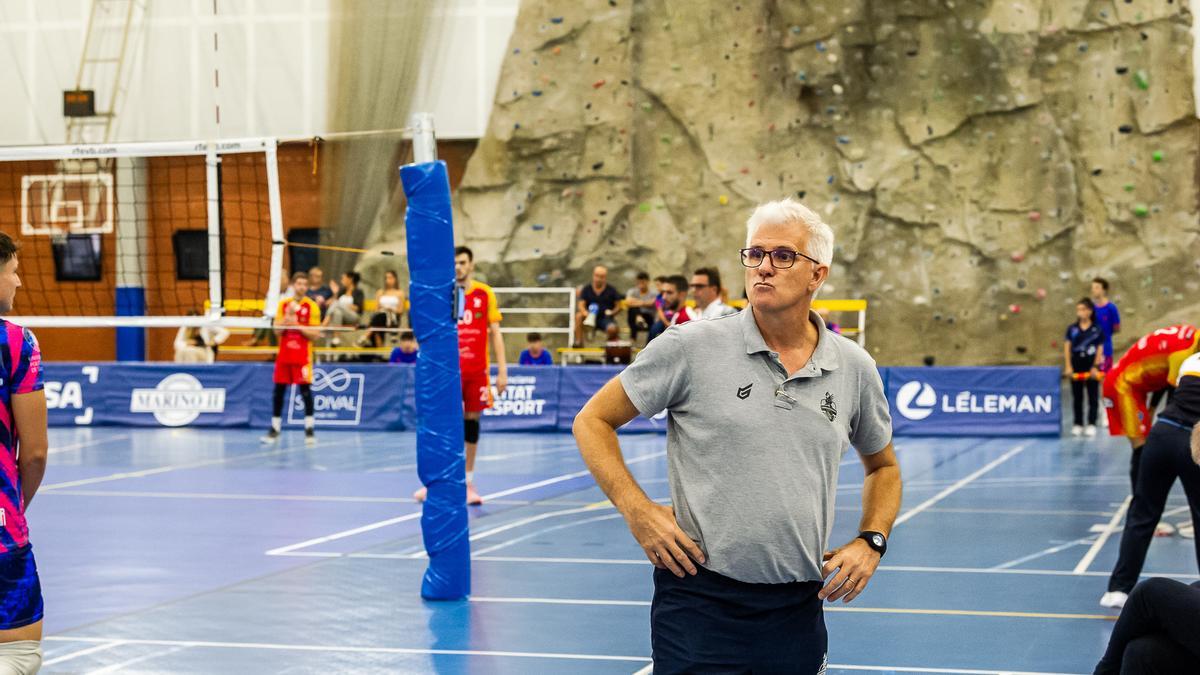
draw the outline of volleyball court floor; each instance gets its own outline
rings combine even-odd
[[[426,562],[421,558],[414,433],[325,432],[307,449],[299,433],[286,434],[278,447],[263,447],[252,430],[53,429],[50,469],[28,516],[47,603],[44,672],[259,672],[649,673],[651,567],[586,471],[569,434],[486,434],[482,438],[477,480],[488,503],[472,510],[473,594],[468,602],[426,603],[417,594]],[[867,592],[854,603],[827,606],[831,672],[1090,673],[1108,638],[1115,613],[1097,606],[1116,555],[1127,488],[1128,448],[1123,439],[959,439],[898,439],[906,496],[888,554]],[[621,441],[635,475],[655,500],[668,500],[663,436],[627,435]],[[833,541],[842,544],[854,535],[860,510],[861,465],[851,453],[843,460]],[[1192,541],[1174,537],[1154,541],[1145,573],[1196,580]],[[1172,493],[1168,522],[1186,520],[1182,493]]]

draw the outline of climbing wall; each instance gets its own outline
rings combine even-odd
[[[744,277],[735,252],[744,244],[744,222],[756,203],[792,194],[820,212],[836,231],[837,248],[826,297],[866,297],[871,303],[870,349],[883,364],[913,364],[932,354],[940,364],[1047,363],[1061,361],[1061,337],[1093,275],[1108,277],[1123,315],[1126,339],[1177,320],[1200,323],[1200,227],[1198,223],[1200,134],[1193,96],[1191,16],[1183,0],[996,0],[914,1],[544,0],[524,2],[502,71],[488,132],[471,160],[456,203],[458,226],[491,283],[520,285],[581,284],[595,263],[608,264],[617,286],[626,289],[638,269],[658,276],[716,264],[734,297],[741,297]]]

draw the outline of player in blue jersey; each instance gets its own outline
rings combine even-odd
[[[43,478],[48,454],[47,415],[40,351],[35,337],[30,331],[0,318],[0,672],[24,675],[36,673],[42,662],[41,648],[43,605],[39,579],[29,539],[25,513]],[[21,285],[18,274],[17,245],[7,234],[0,232],[0,316],[12,312],[17,288]]]

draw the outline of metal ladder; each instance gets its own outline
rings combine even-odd
[[[76,82],[76,89],[90,89],[96,92],[97,107],[95,117],[66,117],[66,140],[68,144],[110,142],[115,119],[127,88],[127,72],[130,35],[141,23],[145,16],[149,0],[92,0]],[[101,107],[102,94],[107,94],[107,107]]]

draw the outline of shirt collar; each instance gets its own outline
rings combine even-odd
[[[829,371],[837,369],[840,364],[840,359],[836,348],[824,322],[816,311],[810,309],[809,319],[818,329],[818,343],[809,362],[823,370]],[[753,354],[772,351],[765,342],[754,318],[752,306],[748,305],[741,313],[742,331],[747,354]]]

